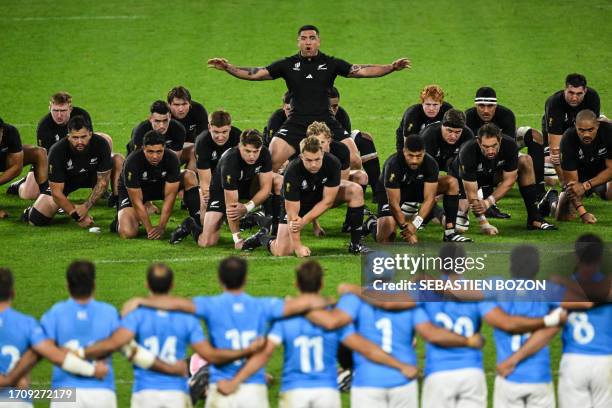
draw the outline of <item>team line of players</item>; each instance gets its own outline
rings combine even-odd
[[[110,354],[120,349],[135,366],[131,407],[185,407],[205,396],[207,407],[268,407],[265,366],[278,346],[284,347],[280,407],[341,407],[337,381],[337,357],[343,367],[352,370],[351,407],[419,407],[418,373],[414,339],[417,334],[426,341],[422,407],[487,407],[487,388],[483,365],[482,322],[493,327],[497,361],[494,395],[494,407],[555,407],[548,342],[562,330],[563,351],[559,376],[558,400],[560,408],[581,407],[605,408],[612,404],[612,305],[571,296],[589,291],[588,287],[610,287],[610,279],[601,272],[604,245],[599,237],[589,234],[579,237],[576,246],[577,267],[574,276],[557,289],[561,296],[554,300],[548,296],[497,300],[477,291],[427,292],[411,297],[378,296],[353,284],[339,285],[340,299],[334,307],[320,293],[323,283],[323,271],[318,261],[308,261],[296,267],[296,285],[300,295],[290,298],[254,297],[246,294],[247,260],[233,256],[220,261],[218,275],[223,294],[185,298],[172,295],[173,271],[165,264],[151,264],[146,275],[150,296],[126,301],[120,318],[115,307],[94,298],[95,266],[86,260],[70,264],[66,276],[70,299],[56,303],[38,321],[11,308],[14,295],[12,272],[0,268],[0,386],[28,386],[24,376],[42,355],[54,363],[51,388],[76,387],[76,407],[116,407],[115,383]],[[189,347],[209,363],[208,392],[201,385],[189,398],[185,361]],[[537,250],[518,247],[511,256],[510,271],[513,277],[535,276],[538,267]],[[441,256],[466,256],[463,247],[451,242],[441,249]],[[458,280],[462,277],[450,270],[442,270],[445,279]],[[204,336],[198,319],[205,321],[209,339]],[[53,401],[51,407],[68,406]]]

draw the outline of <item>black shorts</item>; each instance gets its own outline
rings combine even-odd
[[[315,121],[325,122],[330,129],[334,140],[341,141],[350,137],[349,133],[343,129],[339,122],[331,115],[326,117],[314,117],[310,118],[306,117],[301,117],[297,118],[291,117],[286,120],[278,131],[274,136],[283,140],[293,147],[296,152],[300,152],[300,141],[305,138],[307,129],[310,124]]]
[[[400,203],[401,210],[407,215],[412,215],[418,211],[418,207],[417,203],[422,203],[424,200],[423,189],[421,188],[419,192],[417,189],[412,189],[406,192],[401,192]],[[378,191],[377,196],[378,209],[377,213],[377,217],[393,216],[392,215],[388,202],[388,198],[385,191]]]
[[[118,193],[117,208],[117,212],[125,208],[133,207],[127,191],[127,189],[119,189]],[[143,204],[149,201],[164,200],[164,191],[152,192],[143,191]]]
[[[207,207],[207,211],[218,212],[225,214],[226,211],[224,194],[224,190],[210,190],[210,193]],[[238,189],[239,200],[248,200],[253,197],[259,188],[259,184],[258,177],[254,177],[253,179],[243,182],[239,182]]]
[[[320,200],[318,201],[314,201],[300,202],[300,209],[298,214],[300,218],[301,217],[302,217],[310,211]],[[280,220],[279,223],[282,224],[287,224],[287,216],[284,205],[281,208]]]
[[[91,178],[87,179],[88,178],[82,178],[74,180],[67,181],[64,183],[64,187],[63,192],[66,197],[71,193],[79,189],[84,188],[92,188],[96,185],[97,181],[97,176],[95,173]],[[47,195],[52,196],[50,185],[47,189],[41,193]]]

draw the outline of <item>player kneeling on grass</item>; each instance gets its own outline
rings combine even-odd
[[[69,351],[57,347],[53,341],[46,336],[36,319],[12,309],[11,304],[15,294],[14,289],[14,279],[10,269],[0,268],[0,331],[0,348],[4,357],[0,360],[0,387],[7,387],[12,386],[25,389],[29,386],[29,379],[27,374],[38,361],[41,356],[46,358],[66,372],[84,377],[95,377],[102,380],[108,373],[108,367],[103,361],[92,363],[85,361]],[[25,400],[12,400],[7,404],[11,407],[33,407]],[[5,391],[0,391],[0,398],[8,402],[9,393]]]
[[[211,182],[207,209],[202,228],[197,224],[193,215],[185,220],[173,233],[170,242],[177,243],[184,237],[191,234],[200,247],[214,246],[218,243],[222,224],[225,216],[232,235],[235,249],[241,249],[244,241],[240,236],[240,219],[251,212],[268,198],[272,189],[274,177],[270,153],[267,148],[263,147],[263,140],[261,134],[256,129],[247,129],[241,134],[239,145],[226,150],[219,161]],[[281,176],[276,175],[275,190],[280,190]],[[249,200],[245,205],[238,200]]]
[[[567,130],[561,140],[561,166],[563,179],[566,183],[565,191],[560,195],[556,213],[556,219],[564,221],[570,220],[575,216],[574,209],[577,211],[583,223],[594,224],[597,220],[594,215],[586,210],[583,204],[583,199],[595,193],[605,200],[610,200],[612,196],[612,124],[598,121],[595,113],[589,110],[581,110],[576,117],[576,126]]]
[[[68,123],[68,136],[55,143],[49,152],[49,188],[39,195],[33,206],[26,209],[22,217],[24,221],[36,226],[48,225],[61,207],[80,227],[87,228],[95,223],[89,212],[91,208],[107,190],[110,178],[115,172],[120,171],[123,160],[122,155],[112,155],[109,145],[105,138],[91,131],[89,122],[81,116],[73,116]],[[91,194],[83,204],[75,204],[68,199],[68,195],[81,188],[92,188]]]
[[[48,172],[47,155],[45,149],[30,145],[22,145],[20,135],[17,128],[5,122],[0,117],[0,185],[10,182],[21,173],[25,165],[30,164],[34,167],[34,176],[37,182],[21,187],[22,183],[18,182],[11,184],[7,190],[7,194],[14,194],[23,199],[36,199],[41,192],[45,191],[48,187]],[[6,218],[9,214],[0,208],[0,218]]]
[[[517,144],[511,137],[501,134],[499,127],[492,123],[487,123],[480,128],[476,139],[465,143],[461,149],[451,168],[451,174],[460,179],[471,209],[478,218],[481,231],[487,235],[498,235],[498,229],[489,223],[485,215],[486,210],[504,197],[518,179],[519,189],[527,211],[527,230],[557,230],[555,226],[546,222],[540,214],[537,205],[537,192],[533,165],[531,157],[527,155],[519,154]],[[478,189],[489,186],[496,186],[491,195],[484,199],[478,198]]]
[[[224,394],[231,394],[239,388],[241,383],[249,378],[264,366],[268,362],[277,346],[282,344],[284,349],[283,371],[282,376],[280,406],[285,408],[302,407],[316,407],[337,408],[341,407],[340,395],[337,389],[337,368],[336,360],[338,347],[342,344],[359,353],[373,362],[390,367],[404,378],[414,379],[419,372],[415,365],[398,360],[374,343],[358,334],[352,324],[336,330],[328,330],[312,323],[303,316],[297,316],[276,322],[271,329],[265,349],[261,352],[253,355],[233,378],[217,382],[218,391]],[[296,273],[296,284],[301,294],[318,294],[323,286],[323,270],[317,261],[308,261],[298,266]]]
[[[435,204],[435,198],[437,194],[444,194],[443,202],[446,218],[443,241],[468,242],[472,240],[455,232],[455,223],[459,202],[459,188],[457,179],[451,176],[439,176],[438,166],[434,158],[425,152],[424,140],[418,135],[412,134],[405,138],[405,143],[402,153],[395,153],[388,158],[384,166],[378,200],[379,204],[376,238],[378,242],[391,242],[395,237],[396,226],[399,226],[404,240],[412,244],[418,243],[416,232]],[[401,208],[412,202],[418,202],[422,204],[417,214],[410,222]]]
[[[335,205],[346,202],[350,213],[349,218],[351,229],[351,241],[349,245],[349,252],[356,254],[369,251],[367,247],[361,243],[364,201],[362,188],[358,184],[341,179],[341,166],[339,160],[331,154],[324,152],[320,140],[315,136],[310,136],[300,142],[301,155],[288,165],[284,174],[283,189],[285,215],[281,219],[276,238],[269,236],[267,229],[263,228],[256,234],[247,239],[243,246],[243,250],[251,250],[260,246],[266,246],[274,256],[287,256],[293,254],[299,257],[310,256],[310,249],[301,243],[301,232],[304,227]]]
[[[175,199],[181,183],[184,190],[184,201],[188,207],[190,214],[197,215],[200,206],[197,177],[193,171],[185,170],[181,173],[179,166],[179,158],[169,149],[164,147],[164,136],[155,131],[149,131],[143,138],[144,148],[132,152],[126,160],[119,183],[119,199],[116,230],[115,225],[111,225],[111,231],[118,232],[121,238],[133,238],[137,236],[140,223],[145,227],[148,239],[160,239],[163,235],[174,205]],[[146,209],[145,204],[153,200],[163,200],[162,211],[157,225],[153,225]]]
[[[191,407],[191,401],[186,374],[185,360],[188,345],[212,364],[226,364],[238,359],[247,357],[261,348],[264,342],[255,342],[243,349],[235,350],[218,350],[213,348],[205,338],[199,320],[192,315],[179,312],[157,310],[152,308],[139,308],[123,316],[118,328],[110,337],[87,347],[83,354],[89,358],[106,356],[119,349],[131,355],[134,365],[134,380],[131,408]],[[168,297],[173,285],[173,271],[165,264],[153,264],[147,270],[147,285],[151,293],[151,300]],[[153,371],[156,358],[167,365],[162,372]]]

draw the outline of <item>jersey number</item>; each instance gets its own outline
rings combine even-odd
[[[160,351],[160,343],[158,337],[153,336],[146,338],[143,342],[144,346],[161,360],[168,363],[176,363],[176,352],[177,338],[174,336],[170,336],[166,338],[163,345]]]
[[[590,343],[593,339],[595,335],[595,330],[592,324],[588,322],[588,317],[587,313],[581,312],[574,312],[569,314],[568,320],[572,324],[573,328],[573,336],[576,342],[582,345]]]
[[[388,318],[381,318],[375,322],[376,329],[380,330],[382,335],[381,348],[387,353],[392,353],[392,336],[393,332],[392,327],[392,321]]]
[[[461,316],[453,322],[452,318],[445,313],[440,312],[435,315],[435,321],[441,324],[445,328],[458,334],[466,337],[470,337],[474,335],[474,327],[473,323],[471,319],[465,316]]]
[[[10,357],[10,361],[6,373],[10,372],[21,357],[19,350],[14,346],[10,345],[4,345],[0,350],[0,354],[4,355],[8,355]]]
[[[524,334],[520,334],[512,335],[511,340],[511,351],[514,352],[518,351],[525,341],[530,337],[531,333],[528,333]]]
[[[240,332],[240,331],[236,329],[232,329],[225,332],[225,338],[231,342],[231,348],[234,350],[241,350],[247,348],[250,344],[257,336],[257,332],[253,330],[245,331]],[[234,361],[233,364],[238,366],[242,365],[244,359]]]
[[[299,336],[294,341],[294,346],[300,348],[300,368],[303,373],[309,373],[313,371],[313,368],[311,362],[311,349],[312,351],[312,359],[314,363],[314,371],[319,372],[324,370],[323,353],[323,338],[320,336],[310,338],[306,336]]]

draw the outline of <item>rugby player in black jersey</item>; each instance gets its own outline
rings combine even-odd
[[[404,138],[410,134],[420,132],[428,125],[442,121],[443,116],[448,110],[452,108],[452,105],[444,101],[444,91],[437,85],[429,85],[423,88],[419,96],[420,103],[412,105],[406,109],[399,126],[396,131],[396,148],[397,152],[402,153],[404,146]]]
[[[171,89],[167,96],[167,102],[170,108],[172,118],[180,122],[186,130],[186,135],[182,153],[181,162],[187,163],[187,168],[194,171],[196,169],[194,152],[193,152],[195,140],[198,135],[207,129],[208,125],[208,114],[204,106],[200,103],[192,100],[189,90],[182,86],[178,86]]]
[[[451,174],[463,181],[461,185],[474,213],[478,218],[481,231],[487,235],[497,235],[500,231],[488,222],[485,213],[490,206],[494,205],[506,195],[518,179],[519,189],[527,211],[527,230],[553,230],[557,229],[554,225],[547,223],[540,214],[537,207],[537,194],[532,161],[529,155],[519,155],[517,143],[510,137],[502,134],[499,128],[494,123],[487,123],[479,129],[476,139],[464,143],[457,157],[451,167]],[[487,186],[493,186],[492,193],[485,198],[479,198],[478,190]]]
[[[562,185],[564,184],[562,168],[560,164],[561,160],[560,155],[560,145],[561,137],[567,129],[575,125],[576,114],[581,110],[588,109],[594,112],[596,116],[600,116],[600,99],[596,90],[592,88],[587,88],[587,81],[584,75],[576,73],[568,74],[565,80],[565,89],[556,92],[547,99],[545,105],[545,110],[542,122],[542,126],[545,140],[550,150],[550,160]]]
[[[315,26],[307,25],[298,29],[298,44],[299,52],[295,55],[277,61],[266,67],[237,67],[223,58],[213,58],[208,61],[209,66],[226,72],[240,79],[249,80],[270,80],[283,77],[291,94],[291,109],[288,119],[273,138],[270,144],[274,170],[279,169],[289,157],[299,151],[299,143],[305,136],[307,126],[314,121],[323,121],[330,127],[336,140],[342,141],[350,136],[340,125],[331,112],[328,93],[338,75],[351,78],[359,78],[378,77],[410,67],[410,61],[404,57],[386,65],[353,65],[343,60],[326,55],[319,51],[320,43],[319,31]]]
[[[349,208],[349,223],[351,227],[351,241],[349,245],[349,252],[357,254],[370,251],[367,247],[361,243],[364,201],[363,200],[363,190],[355,183],[341,181],[341,165],[339,160],[331,154],[324,152],[320,140],[315,136],[309,136],[300,142],[300,156],[289,163],[285,171],[282,186],[282,193],[285,201],[284,212],[276,237],[269,236],[266,228],[262,228],[258,233],[248,238],[243,245],[243,250],[251,250],[260,246],[266,246],[273,256],[286,256],[294,254],[299,257],[310,256],[311,250],[301,242],[301,230],[308,224],[319,217],[326,211],[334,206],[346,202]]]
[[[0,117],[0,185],[3,185],[13,180],[22,172],[24,165],[32,164],[34,167],[34,180],[32,188],[27,188],[29,187],[26,183],[22,183],[17,187],[16,192],[20,198],[29,200],[37,198],[40,193],[47,189],[48,185],[48,173],[47,155],[45,149],[40,147],[29,145],[22,145],[20,135],[17,128],[5,122]],[[8,217],[8,213],[0,208],[0,219]]]
[[[587,109],[579,112],[576,117],[576,126],[568,129],[564,133],[560,143],[561,155],[561,167],[563,171],[563,178],[566,182],[565,192],[560,195],[556,213],[557,219],[564,221],[574,218],[576,210],[583,223],[592,224],[597,222],[596,217],[586,209],[583,203],[583,199],[595,193],[605,200],[612,200],[612,124],[604,122],[599,122],[596,113]]]
[[[165,146],[175,153],[179,159],[182,157],[182,151],[186,136],[186,132],[184,127],[178,120],[172,119],[170,107],[167,103],[161,100],[157,100],[151,105],[149,118],[141,122],[132,130],[132,136],[130,141],[127,146],[128,153],[142,147],[144,135],[149,131],[153,130],[163,135],[165,139]]]
[[[194,172],[187,169],[181,172],[178,157],[169,149],[165,147],[165,138],[161,133],[151,130],[144,135],[142,148],[134,151],[126,159],[121,175],[119,187],[119,199],[116,230],[120,237],[125,239],[137,237],[140,224],[145,228],[148,239],[154,240],[163,238],[167,223],[172,213],[174,203],[180,187],[184,190],[184,200],[192,216],[197,217],[200,206],[197,178]],[[154,200],[164,200],[158,224],[154,225],[144,204]],[[116,229],[112,225],[111,230]]]
[[[404,147],[401,153],[394,153],[385,162],[379,186],[378,199],[379,208],[376,235],[377,242],[389,242],[395,239],[396,229],[399,225],[402,238],[409,243],[414,244],[418,242],[417,231],[432,210],[435,203],[436,194],[444,194],[443,200],[446,217],[443,240],[457,242],[468,242],[472,240],[455,232],[455,220],[459,203],[459,186],[456,178],[448,175],[440,176],[437,161],[425,151],[425,145],[422,138],[418,134],[407,135],[404,141]],[[410,221],[404,212],[406,203],[422,203],[416,215]]]
[[[89,212],[91,208],[106,190],[113,172],[120,171],[122,160],[119,156],[112,156],[109,145],[105,138],[92,132],[89,121],[81,116],[72,116],[68,122],[68,135],[52,146],[48,156],[48,162],[49,188],[39,195],[33,206],[26,209],[23,215],[23,219],[32,225],[39,226],[48,225],[60,207],[82,228],[91,226],[94,222]],[[92,188],[91,195],[81,204],[75,204],[68,198],[69,194],[81,188]]]

